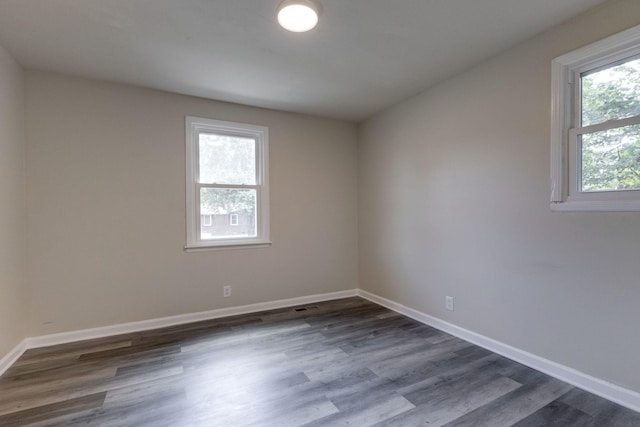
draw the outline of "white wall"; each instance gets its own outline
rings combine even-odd
[[[361,125],[359,153],[359,212],[360,284],[361,288],[452,323],[633,390],[640,391],[640,372],[638,368],[640,311],[640,213],[552,213],[549,208],[550,186],[550,64],[553,57],[640,23],[640,3],[636,0],[611,2],[535,38],[374,117]],[[444,307],[445,295],[455,296],[456,312],[447,312]]]
[[[25,176],[26,147],[24,139],[24,86],[23,71],[4,49],[0,46],[0,359],[10,351],[25,335],[24,296],[25,222],[26,209],[25,200]]]
[[[356,193],[357,129],[354,124],[225,103],[121,85],[29,71],[27,75],[27,132],[29,165],[28,184],[28,276],[32,325],[28,334],[35,335],[74,330],[253,303],[357,288],[357,206]],[[190,115],[269,126],[272,247],[193,253],[185,253],[185,165],[184,116]],[[222,285],[233,285],[233,297],[222,299]]]

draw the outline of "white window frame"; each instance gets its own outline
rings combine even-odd
[[[232,226],[238,226],[239,224],[239,216],[237,213],[233,213],[229,215],[229,225]]]
[[[263,126],[210,119],[191,116],[187,116],[185,120],[186,140],[186,242],[185,250],[190,251],[207,250],[240,247],[263,247],[271,244],[269,233],[269,208],[268,167],[269,163],[268,128]],[[200,239],[200,201],[199,164],[198,154],[199,148],[199,136],[200,132],[213,133],[251,138],[256,140],[256,184],[245,187],[256,189],[257,197],[256,230],[258,234],[254,237],[240,238]]]
[[[609,65],[626,58],[640,55],[640,25],[639,25],[556,58],[552,61],[551,116],[551,210],[559,211],[640,211],[640,190],[605,191],[599,192],[580,192],[580,146],[578,142],[580,135],[608,129],[640,123],[637,117],[619,120],[614,120],[590,126],[580,127],[579,115],[580,111],[580,77],[582,73]]]

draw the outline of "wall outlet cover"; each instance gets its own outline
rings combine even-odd
[[[446,309],[450,311],[454,311],[454,298],[450,296],[446,296],[446,300],[445,303]]]

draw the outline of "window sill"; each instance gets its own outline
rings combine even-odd
[[[640,200],[620,200],[616,201],[604,200],[578,200],[569,200],[564,202],[553,202],[549,205],[552,211],[561,212],[640,212]]]
[[[253,242],[241,243],[237,242],[221,243],[214,243],[216,244],[206,243],[194,245],[188,245],[183,248],[187,252],[201,252],[212,251],[229,250],[244,249],[263,248],[270,247],[273,243],[270,241],[262,241],[258,242]]]

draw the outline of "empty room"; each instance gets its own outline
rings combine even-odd
[[[640,426],[640,1],[629,0],[0,0],[0,426],[409,426]]]

